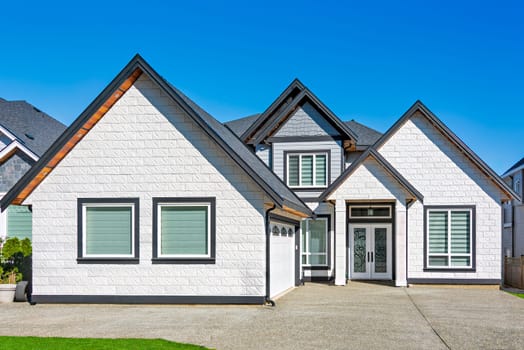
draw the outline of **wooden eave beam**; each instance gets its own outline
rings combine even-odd
[[[136,68],[133,72],[88,119],[65,144],[51,159],[19,194],[12,202],[12,204],[20,205],[45,178],[77,144],[97,123],[111,108],[129,89],[143,72],[140,68]]]

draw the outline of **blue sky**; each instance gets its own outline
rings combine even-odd
[[[10,100],[26,100],[69,125],[136,53],[140,53],[157,71],[218,119],[224,121],[263,111],[296,76],[343,120],[354,119],[383,132],[419,98],[499,174],[524,156],[524,115],[521,106],[524,101],[524,6],[518,1],[303,1],[299,2],[201,1],[90,1],[74,3],[53,1],[23,2],[10,1],[3,4],[0,16],[0,97]]]

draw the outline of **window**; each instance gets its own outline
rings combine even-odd
[[[426,207],[426,264],[427,268],[452,269],[463,268],[470,269],[474,267],[473,256],[473,245],[474,207],[447,208],[433,207]]]
[[[305,153],[303,154],[287,154],[287,184],[291,187],[307,188],[322,187],[327,187],[328,171],[327,172],[328,157],[328,153]]]
[[[364,219],[367,218],[382,219],[391,218],[391,206],[364,205],[351,205],[349,213],[350,218],[360,218]]]
[[[518,194],[520,195],[521,193],[521,185],[520,180],[516,180],[514,186],[514,191]]]
[[[138,199],[111,199],[79,199],[78,202],[78,261],[104,260],[102,262],[107,262],[123,260],[138,260]]]
[[[302,235],[301,239],[302,247],[302,264],[308,266],[328,266],[328,218],[317,218],[315,221],[310,219],[302,221]]]
[[[152,201],[154,206],[153,245],[153,260],[158,262],[203,263],[214,263],[215,253],[215,198],[156,198]]]
[[[32,237],[32,213],[27,206],[10,205],[7,209],[7,237],[16,237],[20,239],[28,238],[31,239]]]

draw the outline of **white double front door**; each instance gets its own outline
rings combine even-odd
[[[392,279],[392,224],[378,224],[349,224],[350,242],[350,270],[351,272],[350,279],[384,279],[388,280]]]

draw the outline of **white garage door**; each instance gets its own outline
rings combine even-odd
[[[281,223],[277,221],[271,221],[270,224],[271,229],[270,246],[270,296],[272,297],[277,295],[294,286],[295,284],[295,228],[293,225]]]

